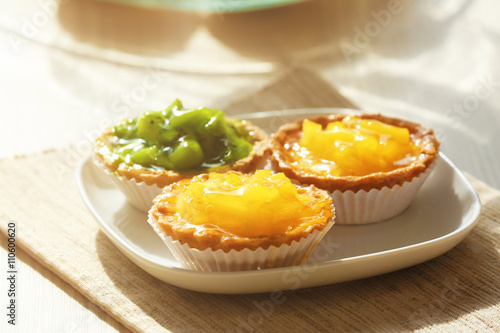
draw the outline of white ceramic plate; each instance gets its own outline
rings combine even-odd
[[[142,269],[161,280],[176,286],[197,291],[215,293],[252,293],[303,288],[335,283],[377,275],[408,267],[436,257],[451,249],[464,239],[474,226],[480,213],[481,205],[475,190],[464,176],[445,155],[441,155],[436,167],[407,210],[396,217],[379,223],[357,226],[346,226],[334,225],[312,254],[309,262],[300,266],[240,272],[199,272],[182,269],[159,237],[148,224],[146,215],[128,204],[124,196],[93,163],[90,157],[83,160],[77,170],[77,181],[82,197],[97,220],[101,229],[118,248]],[[308,109],[254,113],[238,116],[243,119],[251,119],[253,123],[270,132],[275,131],[280,125],[300,118],[349,111],[341,109]]]

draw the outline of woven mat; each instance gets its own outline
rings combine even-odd
[[[71,148],[0,161],[0,202],[1,230],[5,233],[6,221],[17,220],[19,230],[17,241],[20,247],[130,329],[141,332],[231,332],[333,331],[404,331],[421,329],[453,332],[462,331],[500,331],[498,316],[500,312],[500,264],[499,260],[500,238],[500,193],[477,180],[469,177],[479,194],[483,205],[480,221],[469,236],[460,244],[445,254],[425,263],[389,274],[356,281],[283,293],[278,302],[270,302],[270,294],[236,295],[218,295],[198,293],[174,287],[147,274],[125,257],[98,228],[96,222],[82,201],[76,187],[74,168],[79,153]],[[235,112],[311,106],[353,106],[318,76],[304,69],[295,69],[288,72],[274,84],[229,107]]]

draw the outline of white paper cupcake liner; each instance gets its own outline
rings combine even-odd
[[[162,189],[155,184],[149,185],[143,182],[138,182],[134,179],[130,180],[117,174],[112,172],[103,164],[94,157],[94,161],[98,167],[103,170],[122,192],[133,206],[142,211],[147,213],[153,204],[153,199],[161,193]]]
[[[373,189],[368,192],[363,190],[355,192],[349,190],[344,192],[337,190],[329,194],[332,196],[336,214],[335,224],[349,225],[364,224],[382,221],[395,216],[401,213],[407,208],[418,191],[433,170],[437,163],[438,156],[434,162],[418,177],[414,177],[411,181],[403,183],[402,185],[396,185],[391,188],[387,187],[380,189]]]
[[[232,250],[227,253],[219,249],[215,251],[210,249],[202,250],[194,249],[167,235],[160,227],[156,219],[150,213],[148,221],[156,232],[161,238],[183,268],[200,271],[224,272],[225,271],[239,271],[263,269],[297,265],[307,261],[309,255],[335,222],[332,220],[328,222],[323,230],[315,230],[308,236],[297,241],[293,241],[290,245],[285,244],[278,247],[271,246],[267,249],[259,248],[255,250],[245,249],[238,251]]]

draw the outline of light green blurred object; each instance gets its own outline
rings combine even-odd
[[[109,1],[119,3],[123,3],[140,6],[162,8],[167,8],[190,11],[213,12],[217,13],[232,12],[239,12],[257,10],[280,6],[305,1],[303,0],[107,0]]]

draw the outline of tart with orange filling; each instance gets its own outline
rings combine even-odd
[[[149,213],[149,221],[155,230],[163,239],[174,255],[184,267],[200,270],[238,270],[257,269],[299,264],[307,261],[309,254],[333,224],[334,209],[331,198],[328,193],[313,186],[303,187],[295,185],[282,173],[272,174],[270,170],[259,170],[253,175],[246,175],[236,172],[203,174],[167,186],[159,196],[155,198],[154,204]]]
[[[439,144],[432,130],[412,122],[386,117],[379,114],[367,114],[351,115],[341,114],[302,120],[295,123],[282,126],[271,140],[273,169],[283,172],[289,177],[305,184],[313,184],[332,193],[337,211],[337,223],[365,223],[379,221],[396,215],[406,208],[414,195],[429,173],[434,162],[438,155]],[[370,207],[370,201],[359,199],[369,193],[378,206]],[[363,202],[363,206],[352,202],[356,193],[358,202]],[[381,202],[386,202],[387,206],[380,207]],[[353,198],[348,200],[346,195]]]

